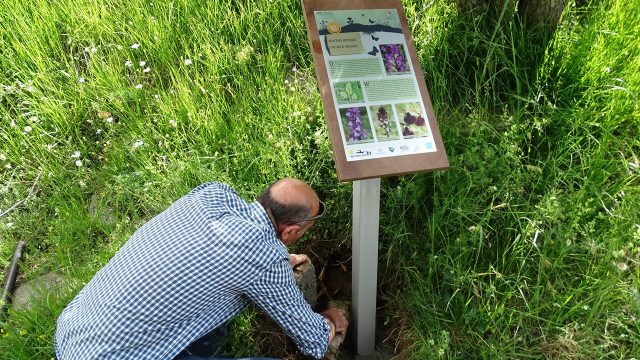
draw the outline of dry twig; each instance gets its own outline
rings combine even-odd
[[[2,218],[29,199],[35,192],[35,188],[42,173],[42,171],[40,171],[36,177],[26,197],[22,199],[16,203],[0,214],[0,218]]]

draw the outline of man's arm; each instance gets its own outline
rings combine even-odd
[[[341,336],[341,339],[344,339],[346,335],[346,331],[348,326],[348,322],[342,310],[335,308],[329,308],[320,314],[325,317],[330,327],[329,343],[332,343],[335,336],[337,334]],[[305,254],[289,254],[289,265],[294,268],[299,265],[308,261],[310,261],[309,257]]]
[[[331,323],[336,326],[333,317],[328,321],[321,315],[313,312],[309,304],[305,301],[301,292],[296,286],[291,267],[287,259],[281,259],[273,264],[258,280],[247,286],[245,294],[279,324],[298,346],[301,351],[317,358],[322,358],[327,350],[330,339]],[[334,316],[331,312],[329,316]]]

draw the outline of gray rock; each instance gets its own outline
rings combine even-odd
[[[312,308],[316,306],[317,296],[317,286],[315,274],[315,269],[313,265],[309,260],[299,265],[294,268],[294,274],[298,287],[303,294],[306,301],[310,304]]]
[[[88,207],[88,211],[89,215],[92,219],[96,219],[100,221],[104,225],[114,225],[116,221],[113,209],[109,207],[104,205],[98,194],[93,194],[90,199]]]
[[[26,310],[33,306],[33,303],[38,299],[45,297],[49,294],[58,294],[66,281],[64,277],[52,272],[50,272],[25,283],[15,289],[12,300],[12,309],[16,311]]]

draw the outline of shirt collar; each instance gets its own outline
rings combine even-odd
[[[264,225],[270,229],[275,237],[278,238],[277,231],[267,212],[259,202],[255,201],[252,205],[253,208],[252,211],[256,216],[259,223]]]

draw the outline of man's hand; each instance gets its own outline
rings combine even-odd
[[[303,254],[290,254],[289,257],[289,264],[293,267],[305,262],[310,261],[307,255]]]
[[[331,343],[333,339],[336,335],[340,335],[344,340],[348,326],[348,322],[342,310],[337,308],[329,308],[324,311],[321,314],[330,321],[333,325],[335,329],[334,334],[330,335],[329,342]]]

